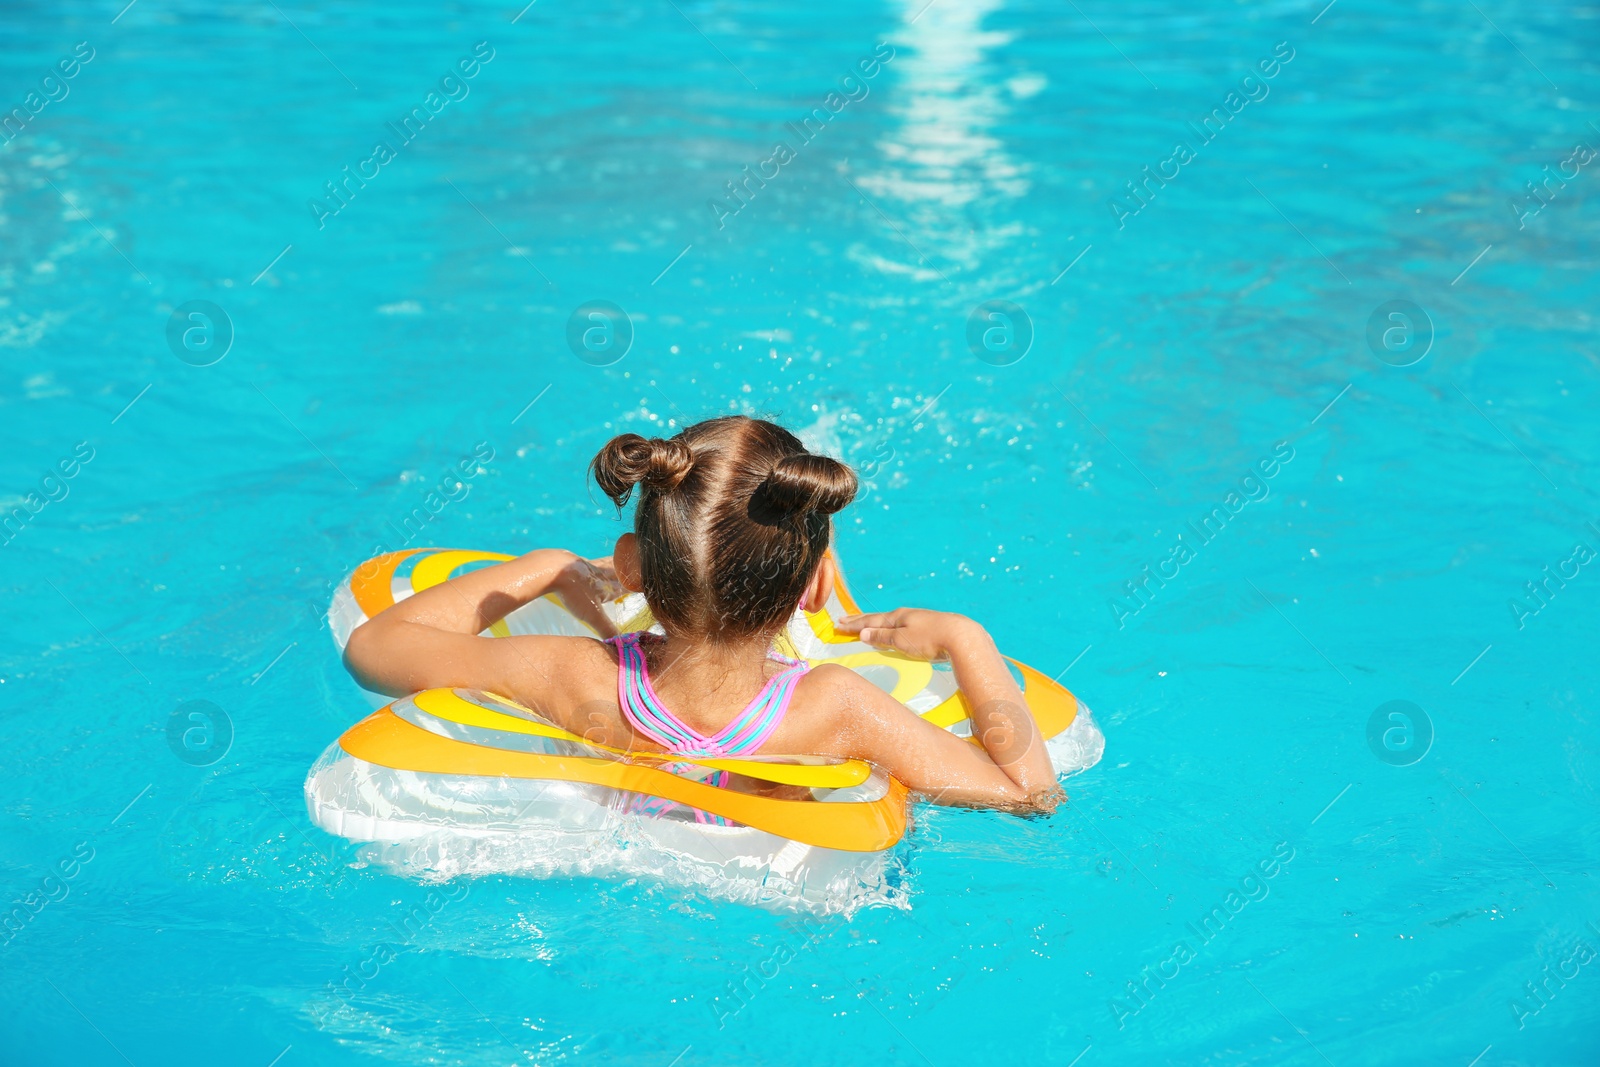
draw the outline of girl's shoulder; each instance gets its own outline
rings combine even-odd
[[[878,704],[878,698],[897,704],[885,691],[856,671],[835,662],[825,662],[813,666],[806,674],[801,684],[807,687],[810,692],[819,696],[826,695],[853,703],[862,703],[865,699]]]
[[[866,681],[857,672],[834,662],[824,662],[812,666],[805,674],[797,687],[797,692],[802,688],[817,694],[828,692],[840,693],[852,690],[858,684]]]
[[[515,635],[496,639],[495,644],[505,646],[500,659],[509,682],[507,696],[536,711],[560,727],[576,734],[594,731],[596,717],[611,725],[596,738],[607,744],[615,740],[617,715],[610,713],[616,708],[617,654],[614,645],[595,637],[559,635]]]
[[[796,686],[783,736],[767,747],[773,751],[793,751],[847,757],[865,757],[870,753],[881,752],[893,738],[903,737],[915,714],[858,672],[835,663],[823,663],[811,668]]]
[[[524,683],[519,689],[543,692],[548,697],[564,695],[581,703],[595,692],[614,691],[618,657],[615,644],[596,637],[561,635],[515,635],[497,639],[497,643],[505,644],[510,655],[505,657],[510,673]]]
[[[859,726],[863,717],[875,717],[885,710],[885,703],[899,708],[881,689],[855,671],[835,663],[822,663],[811,668],[795,687],[792,705],[808,720],[819,725],[847,723]]]

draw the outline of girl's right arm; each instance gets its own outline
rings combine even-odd
[[[1023,697],[990,636],[981,626],[962,615],[902,608],[894,612],[847,617],[836,622],[839,633],[855,633],[863,642],[925,660],[949,660],[969,710],[978,747],[928,722],[852,672],[835,675],[846,710],[843,728],[856,755],[882,766],[913,791],[942,803],[997,808],[1022,812],[1049,812],[1063,799],[1047,749]]]
[[[562,550],[537,550],[521,557],[454,578],[400,601],[356,628],[345,647],[344,663],[361,686],[394,697],[428,688],[456,686],[481,689],[538,701],[558,689],[559,665],[570,655],[573,638],[544,636],[485,638],[478,634],[517,608],[553,591],[563,595],[569,607],[605,635],[611,626],[597,607],[590,588],[608,580],[609,561],[587,561]]]

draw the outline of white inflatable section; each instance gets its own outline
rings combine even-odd
[[[901,847],[880,853],[855,853],[809,846],[752,828],[708,825],[678,818],[641,816],[623,810],[629,796],[599,786],[505,778],[457,778],[390,769],[350,757],[335,742],[314,765],[304,787],[311,820],[330,833],[368,844],[362,857],[402,875],[434,882],[463,876],[512,875],[540,878],[584,876],[649,880],[700,891],[708,897],[781,911],[850,915],[864,907],[910,906]],[[1052,759],[1063,776],[1095,764],[1105,744],[1087,708],[1082,705],[1071,728],[1049,741]]]
[[[893,852],[857,853],[812,847],[751,828],[701,824],[685,818],[639,816],[624,810],[632,795],[584,784],[504,778],[456,778],[389,769],[350,757],[334,743],[314,765],[304,788],[312,821],[330,833],[371,844],[364,851],[365,859],[425,881],[484,875],[632,877],[699,889],[711,897],[780,910],[850,914],[864,906],[896,904],[904,893],[896,887],[901,867]]]

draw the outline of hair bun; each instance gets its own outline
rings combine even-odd
[[[759,489],[764,503],[782,515],[792,515],[812,512],[827,515],[837,513],[852,501],[858,489],[857,476],[848,466],[832,458],[806,453],[788,455],[779,460]]]
[[[619,508],[626,504],[635,485],[642,485],[648,490],[662,492],[671,491],[681,483],[694,466],[694,455],[688,446],[679,439],[647,438],[631,433],[616,436],[604,446],[591,463],[591,471],[598,485]]]

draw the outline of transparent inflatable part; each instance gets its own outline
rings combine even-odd
[[[312,822],[333,834],[364,843],[362,858],[404,876],[436,881],[465,876],[509,874],[541,878],[583,876],[645,879],[698,890],[708,897],[781,911],[852,915],[863,907],[909,907],[910,894],[903,859],[905,846],[879,853],[858,853],[809,846],[749,827],[696,823],[685,809],[650,816],[629,810],[637,795],[589,784],[507,778],[441,776],[387,768],[348,756],[335,742],[312,767],[304,788]],[[1074,725],[1047,743],[1058,773],[1065,776],[1093,766],[1103,752],[1104,740],[1087,707],[1081,705]],[[873,779],[851,789],[813,791],[819,802],[866,800],[882,793],[883,782]]]
[[[1104,755],[1105,741],[1103,733],[1095,722],[1090,708],[1081,700],[1077,700],[1076,714],[1068,728],[1046,740],[1046,747],[1059,780],[1085,771],[1097,764]],[[948,729],[957,736],[971,737],[971,721],[963,720]]]
[[[782,911],[852,914],[864,906],[906,906],[902,866],[894,852],[858,853],[812,847],[748,827],[706,825],[684,818],[640,815],[624,810],[635,795],[594,785],[507,778],[460,778],[389,769],[350,757],[335,742],[313,766],[304,788],[311,819],[328,832],[368,844],[363,858],[401,874],[433,881],[480,875],[635,877],[698,889],[707,896]]]
[[[1080,773],[1096,765],[1103,757],[1105,745],[1104,735],[1094,720],[1091,710],[1083,701],[1078,700],[1076,717],[1067,729],[1047,740],[1046,746],[1059,779]]]
[[[337,649],[342,653],[353,630],[366,621],[366,617],[356,601],[350,586],[350,582],[347,578],[336,589],[326,616],[330,633]]]

